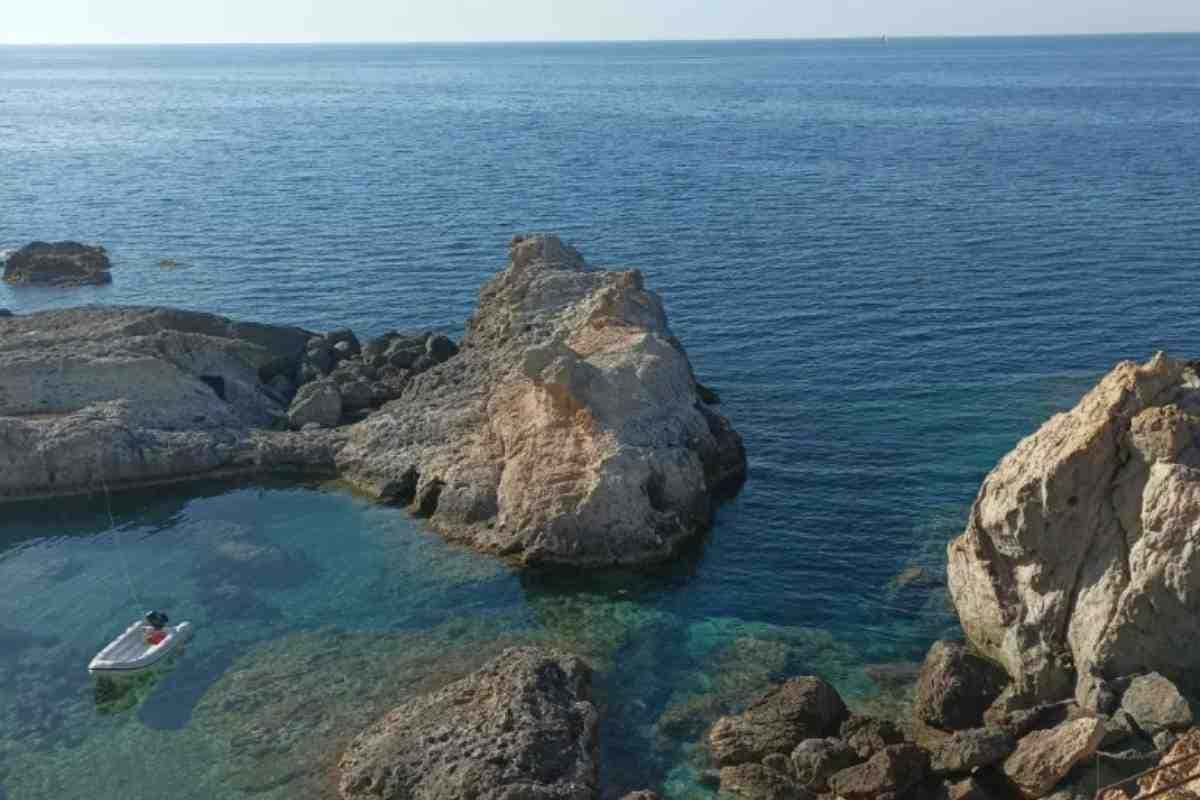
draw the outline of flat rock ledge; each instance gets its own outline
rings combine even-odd
[[[479,800],[592,800],[598,796],[598,713],[590,698],[591,670],[581,659],[555,651],[536,648],[511,648],[479,671],[440,690],[397,707],[353,742],[339,762],[339,794],[345,800],[440,800],[444,798],[475,798]]]
[[[594,566],[647,563],[671,557],[680,543],[710,525],[715,500],[738,490],[747,470],[743,443],[728,421],[710,406],[717,397],[696,381],[685,351],[670,331],[659,296],[645,288],[639,271],[593,271],[577,252],[553,236],[515,237],[509,265],[485,286],[460,346],[438,335],[390,333],[363,344],[347,329],[320,334],[298,328],[238,322],[214,315],[166,308],[90,307],[0,317],[0,502],[130,488],[197,479],[289,472],[341,477],[384,502],[407,505],[450,539],[521,562]]]

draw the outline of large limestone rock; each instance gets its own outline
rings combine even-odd
[[[104,248],[66,241],[56,243],[34,242],[12,253],[6,260],[3,276],[5,282],[16,285],[61,286],[70,286],[106,284],[111,282],[111,264]]]
[[[0,501],[35,496],[93,492],[177,480],[294,467],[333,470],[333,452],[328,440],[269,431],[282,418],[283,408],[262,383],[263,376],[296,361],[309,334],[299,329],[237,322],[213,315],[159,308],[87,307],[0,318]]]
[[[1070,772],[1072,768],[1095,752],[1105,732],[1103,721],[1097,717],[1082,717],[1064,723],[1050,730],[1036,731],[1021,739],[1013,753],[1004,761],[1003,768],[1005,774],[1026,800],[1035,800],[1044,796]]]
[[[1200,382],[1193,367],[1160,354],[1144,365],[1122,362],[1070,411],[1053,417],[1005,457],[985,479],[974,505],[966,531],[949,546],[949,588],[966,634],[983,653],[1003,664],[1016,683],[1018,694],[1030,702],[1075,695],[1084,706],[1095,709],[1108,702],[1101,679],[1154,669],[1190,687],[1200,659],[1196,648],[1179,646],[1200,636],[1200,450],[1195,443],[1200,427]]]
[[[346,800],[445,800],[469,797],[481,800],[590,800],[597,796],[597,711],[590,698],[590,669],[578,658],[539,648],[511,648],[477,672],[433,694],[403,704],[357,738],[340,760],[340,796]]]
[[[483,288],[459,355],[412,380],[401,398],[354,429],[338,461],[347,478],[384,499],[416,505],[446,537],[526,562],[595,565],[641,563],[667,558],[683,540],[710,524],[714,496],[739,484],[746,466],[741,441],[725,419],[702,403],[686,354],[669,329],[659,296],[645,288],[639,271],[607,272],[591,270],[576,251],[550,235],[513,240],[510,265]],[[430,355],[399,349],[392,359]],[[387,355],[371,348],[367,356],[375,360]]]
[[[523,562],[599,566],[660,561],[710,523],[714,499],[740,485],[746,466],[743,444],[726,419],[703,402],[686,354],[669,330],[659,297],[644,287],[640,273],[591,271],[577,253],[552,236],[516,240],[510,266],[484,287],[461,350],[443,335],[390,333],[364,345],[347,329],[320,335],[294,328],[234,322],[214,315],[157,308],[83,308],[0,318],[0,500],[138,487],[169,481],[298,469],[340,475],[385,501],[408,504],[452,540]]]

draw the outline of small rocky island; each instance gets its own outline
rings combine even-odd
[[[392,333],[362,344],[350,330],[318,334],[298,328],[235,321],[209,314],[165,308],[87,307],[0,318],[0,501],[142,487],[193,479],[288,472],[340,477],[384,501],[409,506],[450,539],[522,562],[596,566],[660,561],[709,524],[716,499],[739,488],[747,469],[741,438],[710,404],[716,398],[696,381],[685,351],[669,329],[660,297],[645,288],[639,271],[593,271],[576,251],[551,235],[514,238],[508,267],[484,286],[460,346],[442,336]]]
[[[67,241],[58,243],[33,242],[8,256],[3,273],[3,281],[14,285],[64,287],[88,285],[100,285],[111,283],[111,263],[104,248]]]

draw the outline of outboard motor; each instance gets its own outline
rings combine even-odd
[[[144,619],[147,624],[156,630],[161,630],[168,624],[169,619],[166,613],[159,611],[150,611],[145,614]]]

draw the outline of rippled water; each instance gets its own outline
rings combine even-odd
[[[503,264],[505,240],[516,230],[558,230],[596,263],[639,266],[659,291],[702,379],[718,389],[751,454],[750,480],[708,537],[676,564],[643,574],[529,575],[444,545],[398,511],[373,506],[333,486],[218,486],[114,499],[115,530],[102,497],[0,511],[0,798],[321,796],[344,737],[383,709],[466,668],[510,641],[548,641],[586,652],[601,669],[606,794],[653,784],[674,798],[703,794],[694,745],[708,720],[778,675],[818,670],[863,704],[874,700],[864,664],[918,659],[931,638],[954,629],[939,585],[897,589],[892,578],[912,564],[936,573],[983,474],[1005,450],[1121,358],[1196,351],[1200,241],[1200,36],[862,42],[392,47],[0,48],[0,248],[63,237],[104,242],[117,262],[112,287],[53,292],[0,288],[0,306],[20,311],[81,302],[165,303],[320,328],[348,324],[367,334],[394,327],[460,330],[481,280]],[[99,645],[150,604],[200,622],[199,635],[173,671],[120,702],[97,705],[82,666]],[[259,555],[247,564],[221,559],[231,541]]]

